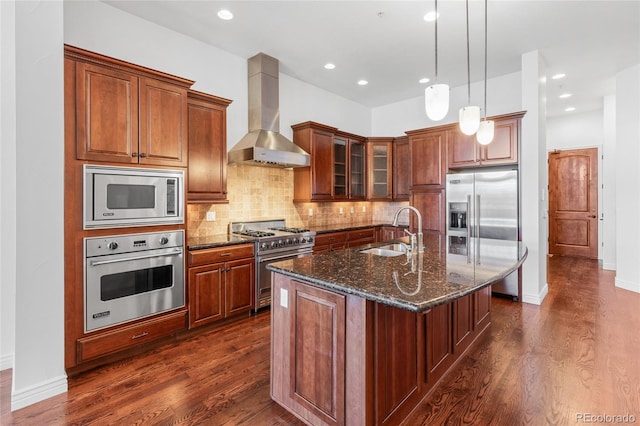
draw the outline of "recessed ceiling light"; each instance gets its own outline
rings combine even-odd
[[[335,64],[331,63],[326,63],[324,66],[325,69],[330,70],[335,69]]]
[[[359,85],[363,86],[368,84],[368,81],[366,80],[360,80],[356,83]]]
[[[423,19],[428,22],[432,22],[436,20],[439,16],[440,15],[438,12],[437,17],[435,11],[431,11],[426,14],[425,14]]]
[[[221,9],[223,10],[218,11],[217,16],[221,19],[225,20],[229,20],[233,19],[233,13],[228,10],[225,9]]]
[[[551,78],[555,80],[563,78],[567,75],[563,73],[560,73],[553,75]]]
[[[574,107],[569,107],[565,108],[566,113],[567,112],[571,112],[576,110],[576,108]]]
[[[430,80],[431,79],[424,77],[426,78],[421,78],[419,81],[419,83],[424,84],[429,82]]]
[[[564,93],[560,95],[559,96],[560,99],[564,99],[568,98],[572,96],[572,94],[568,93]]]

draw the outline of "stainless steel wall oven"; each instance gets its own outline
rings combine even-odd
[[[173,231],[84,238],[85,256],[85,276],[84,283],[85,307],[85,332],[90,331],[137,319],[184,306],[185,302],[184,261],[184,230]]]

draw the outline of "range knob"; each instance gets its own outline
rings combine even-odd
[[[269,244],[267,243],[262,243],[260,246],[260,248],[265,250],[269,248]]]
[[[166,245],[169,241],[168,237],[164,236],[163,235],[160,239],[160,244],[162,245]]]
[[[118,247],[119,246],[117,242],[115,241],[111,241],[107,244],[107,248],[110,250],[116,250]]]
[[[274,242],[271,242],[270,247],[272,248],[276,248],[278,247],[278,243],[276,241],[272,241]]]

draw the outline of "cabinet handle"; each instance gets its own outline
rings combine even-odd
[[[594,215],[590,215],[589,218],[595,218],[598,216]]]
[[[144,153],[140,153],[139,156],[141,158],[145,158],[146,156],[146,154]]]
[[[133,340],[141,338],[146,336],[150,333],[146,332],[143,332],[143,333],[136,335],[132,336],[131,339]]]
[[[132,157],[138,157],[138,153],[136,152],[132,152]]]
[[[221,252],[220,257],[227,257],[232,255],[232,253],[222,253]]]

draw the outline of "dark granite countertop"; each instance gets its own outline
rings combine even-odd
[[[222,234],[220,235],[197,237],[191,237],[187,238],[187,250],[197,250],[227,246],[248,243],[252,243],[256,241],[256,238],[244,236]]]
[[[368,222],[370,223],[339,225],[310,226],[309,229],[317,234],[346,231],[375,227],[384,226],[393,226],[389,223],[375,222]],[[407,225],[399,225],[400,228],[407,228]]]
[[[471,238],[466,246],[468,255],[447,253],[446,237],[438,235],[425,235],[425,253],[385,257],[360,252],[367,246],[319,254],[301,258],[267,264],[267,269],[309,282],[324,288],[355,295],[377,302],[416,312],[422,312],[440,304],[449,302],[486,286],[504,277],[518,268],[527,256],[527,248],[522,242]],[[369,245],[373,247],[385,245],[390,242],[382,242]],[[409,241],[405,238],[396,241]]]

